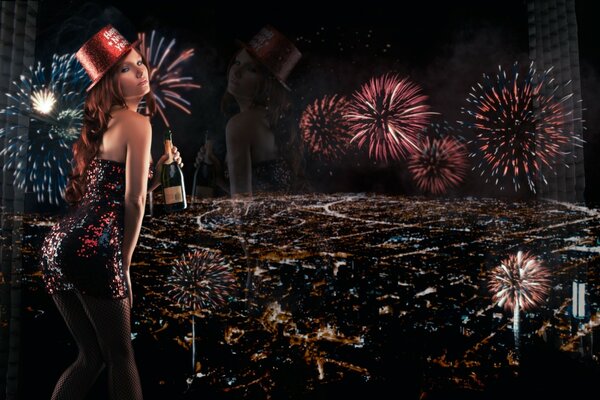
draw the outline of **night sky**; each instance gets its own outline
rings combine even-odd
[[[371,77],[394,71],[420,85],[433,111],[441,114],[433,122],[447,121],[457,129],[470,87],[481,81],[482,73],[494,74],[499,65],[529,64],[529,50],[526,0],[433,1],[395,2],[393,11],[388,2],[364,1],[360,7],[332,6],[325,2],[285,1],[269,5],[263,2],[198,2],[193,12],[189,1],[75,1],[44,0],[39,2],[35,60],[49,66],[53,54],[73,53],[92,35],[109,22],[131,41],[140,32],[157,31],[161,36],[176,39],[176,53],[192,47],[196,53],[183,71],[203,87],[181,93],[192,103],[192,116],[172,108],[167,113],[185,163],[186,186],[191,192],[194,159],[207,131],[215,139],[223,138],[226,120],[219,107],[225,89],[227,64],[237,50],[236,39],[247,41],[268,23],[294,41],[304,56],[289,78],[297,117],[311,101],[326,94],[350,95]],[[373,314],[376,321],[383,321],[373,342],[387,344],[382,349],[385,383],[395,388],[406,383],[418,385],[422,372],[418,369],[397,381],[395,372],[414,361],[403,356],[421,351],[411,341],[397,340],[406,320],[398,318],[407,295],[426,305],[430,300],[415,295],[401,281],[409,272],[424,290],[439,285],[439,310],[449,310],[457,322],[464,314],[451,297],[463,294],[484,304],[483,268],[520,243],[538,250],[563,269],[553,290],[556,302],[570,295],[570,282],[577,266],[591,260],[594,250],[583,250],[578,241],[596,247],[598,221],[583,211],[544,203],[533,206],[487,199],[447,200],[417,199],[404,201],[385,197],[326,195],[298,200],[274,197],[254,226],[267,232],[258,236],[266,259],[292,242],[290,255],[282,252],[281,261],[266,260],[263,266],[283,265],[305,250],[301,246],[308,243],[306,254],[313,254],[317,264],[345,265],[334,282],[352,282],[371,296],[379,296],[377,283],[403,291],[385,301],[397,309],[393,319],[397,331],[386,329],[391,317]],[[243,259],[237,236],[214,223],[210,234],[189,234],[187,225],[198,208],[190,207],[187,212],[149,219],[141,248],[133,291],[155,295],[159,269],[191,247],[224,249]],[[592,1],[576,1],[583,105],[587,205],[600,207],[600,54],[596,42],[600,29]],[[306,156],[306,167],[313,190],[320,192],[369,192],[414,195],[421,194],[408,176],[405,161],[386,166],[370,161],[365,150],[353,152],[335,166],[320,165]],[[545,357],[529,356],[536,363],[522,365],[520,386],[502,385],[513,380],[500,377],[485,389],[496,397],[522,386],[526,393],[550,393],[555,386],[581,389],[571,384],[573,375],[588,381],[595,370],[575,363],[569,352],[553,352]],[[25,390],[47,390],[53,383],[51,374],[42,374],[41,383],[29,385],[54,358],[39,356],[37,349],[49,343],[39,339],[40,324],[61,322],[55,309],[40,317],[37,304],[23,315],[26,348],[24,358],[32,361],[24,371]],[[140,333],[136,346],[160,346],[160,352],[141,351],[144,384],[165,392],[174,386],[160,384],[164,368],[155,368],[157,360],[170,367],[169,374],[179,375],[178,364],[163,361],[179,357],[175,340],[151,341]],[[285,278],[290,292],[300,293],[322,280],[328,268],[307,268],[308,273],[300,273],[304,260],[281,268],[271,268],[265,273],[283,277],[272,281],[279,291]],[[451,197],[477,196],[522,199],[511,191],[501,191],[470,172],[464,185],[447,193]],[[51,224],[40,218],[41,224],[25,221],[24,254],[30,256],[39,249],[37,241]],[[160,158],[164,125],[158,116],[153,119],[153,160]],[[59,345],[49,348],[61,357],[68,332],[55,330],[49,341],[61,335]],[[440,340],[428,340],[431,336],[418,337],[434,347],[452,343],[453,336],[439,333]],[[377,266],[376,280],[352,272],[356,267]],[[410,307],[419,322],[423,313],[438,312],[435,306]],[[136,300],[137,309],[163,316],[160,305],[153,309]],[[569,320],[568,311],[557,311],[549,304],[551,318]],[[480,314],[482,323],[473,318],[472,327],[487,325],[489,314]],[[532,353],[547,351],[547,346],[526,348]],[[439,326],[446,324],[448,314],[439,313]],[[596,288],[597,277],[590,272],[590,288]],[[27,258],[23,265],[30,269],[38,261]],[[340,307],[351,307],[344,297],[338,296]],[[349,197],[329,211],[324,206]],[[209,353],[218,346],[202,346],[200,351]],[[288,211],[273,212],[272,203]],[[476,355],[487,358],[488,346]],[[314,300],[330,304],[321,294]],[[223,222],[231,219],[225,206]],[[364,294],[359,291],[355,298],[363,302]],[[211,356],[216,366],[224,360]],[[31,298],[44,295],[38,290]],[[204,329],[202,334],[218,332]],[[232,362],[242,365],[237,356]],[[316,286],[329,290],[327,284]]]
[[[370,77],[390,71],[409,77],[421,86],[433,110],[441,114],[437,121],[445,120],[454,125],[463,118],[460,111],[470,87],[479,81],[483,73],[494,73],[500,64],[508,68],[516,61],[524,65],[528,64],[527,14],[525,1],[456,1],[443,4],[431,1],[398,3],[396,12],[383,2],[365,2],[360,8],[322,6],[325,3],[283,2],[269,5],[257,2],[237,4],[226,2],[204,2],[197,5],[199,12],[193,12],[186,1],[153,2],[143,1],[113,2],[41,1],[39,10],[36,60],[47,61],[55,53],[75,52],[84,41],[107,23],[111,23],[131,41],[137,32],[155,30],[163,36],[177,40],[176,49],[180,51],[192,47],[196,54],[184,71],[204,87],[200,90],[185,92],[184,96],[192,102],[193,116],[175,110],[169,113],[176,144],[181,149],[185,164],[184,173],[191,184],[193,161],[207,131],[216,137],[223,136],[225,121],[218,108],[224,88],[227,63],[236,50],[235,39],[247,41],[265,24],[271,24],[295,42],[304,57],[289,79],[298,115],[314,99],[325,94],[339,93],[349,95]],[[581,72],[585,127],[586,200],[592,204],[600,201],[600,158],[596,156],[600,146],[600,108],[597,96],[600,91],[600,56],[593,38],[599,34],[591,2],[577,1]],[[319,191],[371,191],[402,194],[417,194],[415,187],[408,181],[404,163],[385,168],[369,162],[363,151],[334,168],[307,165],[314,188]],[[506,196],[490,185],[483,185],[474,177],[449,195]],[[160,156],[164,126],[156,117],[153,121],[154,134],[153,155],[156,160]]]

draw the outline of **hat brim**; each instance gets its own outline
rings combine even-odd
[[[269,67],[269,66],[262,62],[252,48],[245,43],[238,39],[235,39],[236,44],[239,46],[244,48],[254,60],[264,66],[279,83],[287,90],[291,92],[291,88],[283,81],[277,77],[275,73]]]
[[[97,77],[95,81],[90,84],[86,89],[86,92],[89,92],[105,75],[112,67],[128,54],[133,49],[141,42],[141,39],[137,39],[137,40],[131,43],[121,56],[116,59],[114,63],[101,74]]]

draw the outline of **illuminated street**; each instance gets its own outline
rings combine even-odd
[[[562,203],[540,202],[524,203],[472,198],[441,200],[356,194],[259,197],[248,203],[219,199],[193,204],[183,212],[163,215],[158,205],[154,217],[145,219],[132,270],[134,286],[134,346],[147,393],[181,393],[182,399],[208,393],[210,398],[281,398],[282,393],[298,398],[361,390],[374,393],[401,384],[400,392],[413,399],[425,393],[480,393],[483,399],[489,388],[531,372],[522,370],[529,350],[542,346],[569,357],[597,372],[599,351],[590,333],[600,322],[600,314],[588,315],[578,334],[571,312],[571,287],[577,274],[586,278],[588,307],[598,310],[600,246],[600,214],[595,210]],[[224,306],[198,313],[195,319],[196,351],[195,376],[192,380],[192,327],[190,314],[173,302],[165,285],[175,261],[196,248],[218,251],[230,264],[238,283]],[[488,287],[489,270],[509,255],[521,250],[531,252],[551,272],[551,287],[546,301],[537,309],[521,313],[520,349],[516,349],[512,328],[512,312],[493,305]],[[40,239],[54,217],[26,215],[23,248],[28,304],[25,314],[28,335],[38,335],[49,326],[62,323],[33,268]],[[42,344],[54,349],[57,357],[74,350],[58,333]],[[35,348],[27,356],[26,371],[44,367],[34,364]],[[54,377],[50,376],[45,384],[51,386]]]

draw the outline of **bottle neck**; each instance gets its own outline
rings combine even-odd
[[[172,144],[171,140],[165,140],[164,144],[165,152],[168,156],[167,161],[166,159],[165,164],[169,164],[173,163]]]
[[[213,149],[212,144],[212,140],[207,139],[205,142],[205,152],[204,163],[210,165],[214,164],[213,163],[210,157],[212,154]]]

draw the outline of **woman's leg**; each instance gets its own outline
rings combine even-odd
[[[79,295],[87,314],[93,325],[97,335],[99,344],[106,363],[109,382],[109,392],[112,399],[117,400],[125,399],[130,400],[142,399],[142,392],[140,380],[135,360],[131,340],[130,311],[129,298],[116,300],[100,298],[84,295]]]
[[[72,291],[55,293],[52,298],[66,323],[79,349],[78,357],[73,364],[68,367],[58,380],[52,395],[53,400],[83,399],[104,367],[104,363],[99,345],[96,337],[96,333],[76,293]]]

